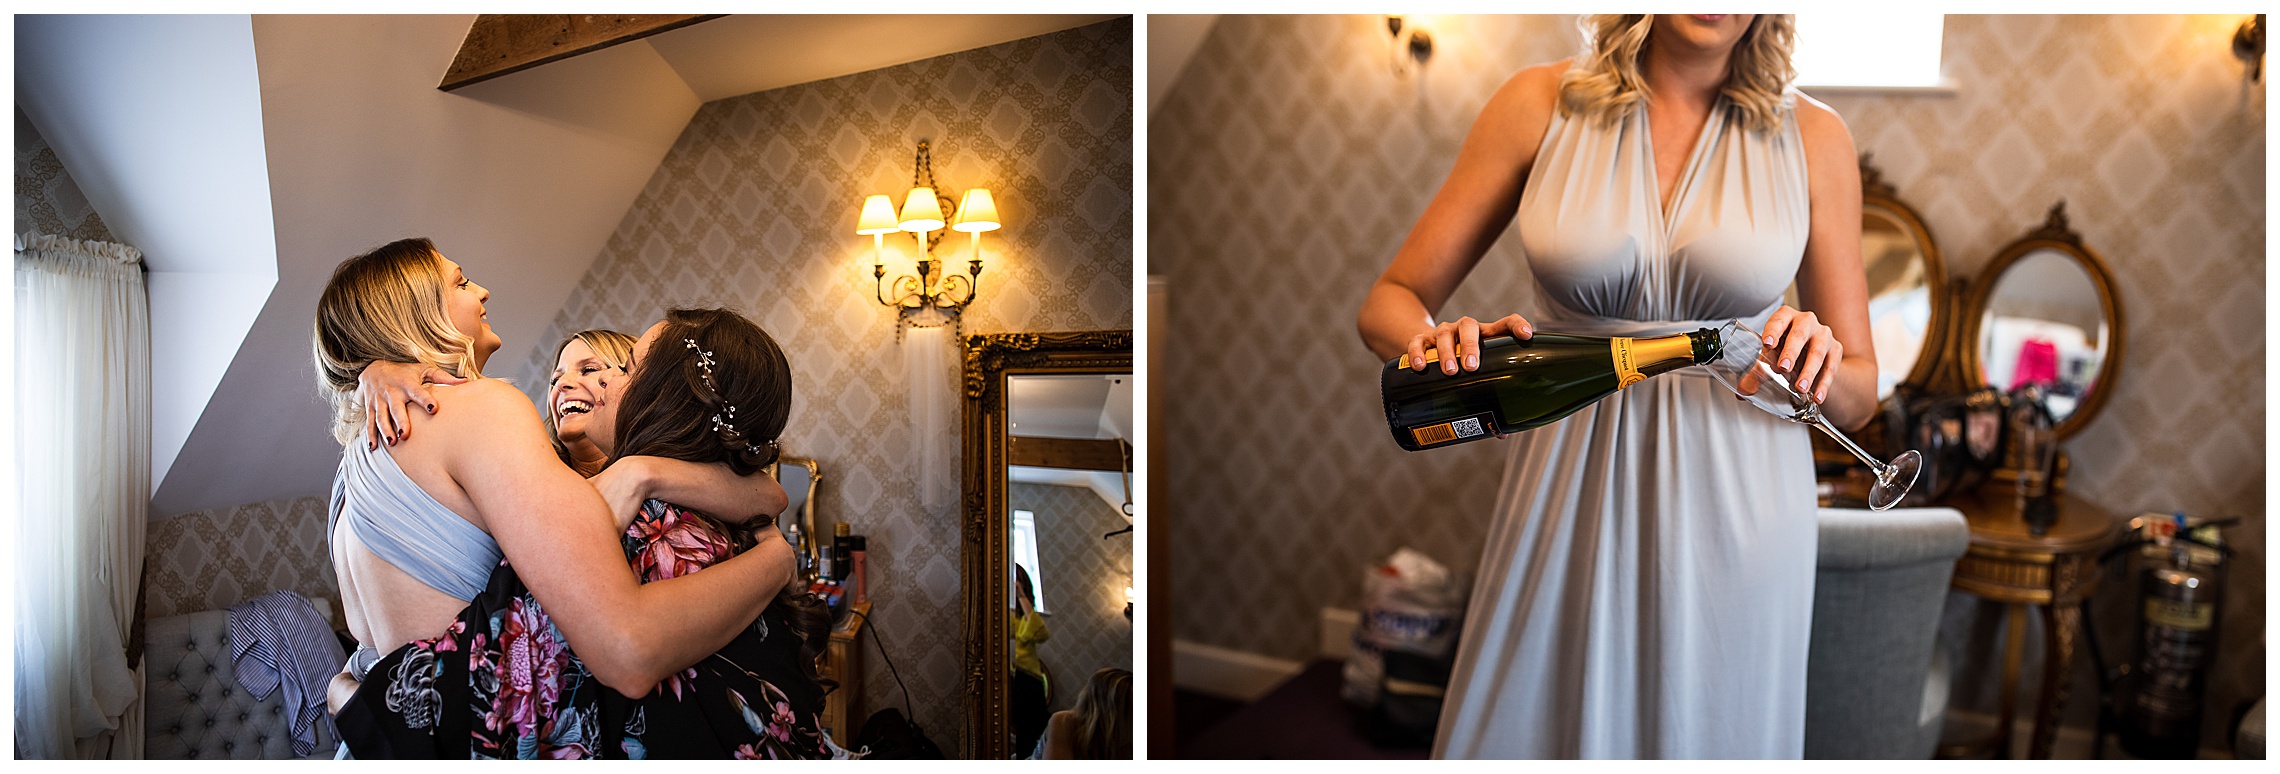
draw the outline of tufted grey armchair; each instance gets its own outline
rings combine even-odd
[[[1940,614],[1956,560],[1969,548],[1969,527],[1961,512],[1948,508],[1916,508],[1875,511],[1825,508],[1819,511],[1818,557],[1808,670],[1805,756],[1809,759],[1927,759],[1935,750],[1948,696],[1948,669],[1936,646]]]
[[[238,683],[226,648],[228,614],[224,611],[208,611],[147,621],[145,659],[146,757],[150,759],[293,759],[288,714],[283,704],[284,690],[273,691],[267,699],[256,702]],[[328,716],[318,722],[318,744],[311,758],[332,758],[336,736]]]

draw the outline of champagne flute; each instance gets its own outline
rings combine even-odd
[[[1716,358],[1703,364],[1722,384],[1757,407],[1783,419],[1817,427],[1870,467],[1877,477],[1868,497],[1871,510],[1887,510],[1899,502],[1915,481],[1921,466],[1921,455],[1915,450],[1906,450],[1888,462],[1879,462],[1825,419],[1817,402],[1793,389],[1787,377],[1775,369],[1764,346],[1762,334],[1736,319],[1719,328],[1721,347]]]

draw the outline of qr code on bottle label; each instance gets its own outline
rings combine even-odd
[[[1480,418],[1471,418],[1452,422],[1452,428],[1458,438],[1468,438],[1480,435],[1484,433]]]

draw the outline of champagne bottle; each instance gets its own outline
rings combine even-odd
[[[1528,340],[1502,336],[1481,341],[1478,369],[1446,376],[1437,364],[1440,352],[1427,350],[1425,371],[1412,372],[1409,354],[1387,362],[1381,374],[1381,393],[1389,425],[1397,443],[1406,450],[1418,451],[1532,429],[1558,420],[1648,377],[1713,360],[1722,347],[1718,331],[1702,329],[1658,338],[1602,338],[1539,332]]]

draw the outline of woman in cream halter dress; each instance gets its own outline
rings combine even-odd
[[[1513,435],[1469,605],[1434,752],[1445,758],[1798,758],[1802,749],[1817,526],[1808,430],[1743,403],[1701,369],[1683,369],[1635,385],[1550,426]],[[1539,313],[1526,328],[1596,336],[1661,336],[1742,319],[1762,331],[1779,309],[1798,333],[1816,332],[1818,323],[1782,306],[1782,295],[1806,257],[1814,205],[1796,94],[1783,94],[1775,131],[1754,130],[1742,109],[1718,96],[1673,183],[1659,183],[1647,100],[1607,122],[1554,109],[1520,191],[1514,221],[1539,293]],[[1841,391],[1863,376],[1848,371]],[[1857,230],[1851,260],[1858,273]],[[1851,317],[1822,311],[1834,323]]]

